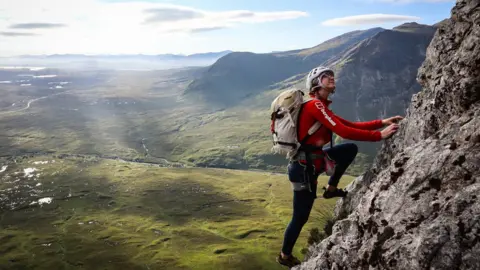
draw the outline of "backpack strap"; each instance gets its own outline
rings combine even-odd
[[[310,128],[308,131],[306,136],[300,142],[301,147],[305,144],[310,137],[317,131],[319,130],[322,125],[319,121],[316,121]],[[331,130],[329,130],[331,134],[330,147],[331,148],[333,148],[334,141],[333,140],[333,131]],[[309,101],[307,101],[302,104],[302,106],[299,112],[298,117],[300,117],[304,104]],[[299,133],[298,135],[299,130],[297,126],[297,138],[299,137]],[[298,125],[300,125],[300,123],[301,122],[297,121]],[[313,149],[316,150],[318,149]]]
[[[309,138],[319,130],[322,125],[321,123],[317,121],[312,125],[308,131],[306,136],[304,137],[300,143],[302,145],[304,145]]]
[[[297,135],[297,140],[299,141],[300,145],[301,148],[313,134],[319,130],[322,125],[320,122],[316,121],[309,129],[306,136],[300,141],[298,140],[299,136],[299,131],[300,121],[298,121],[301,115],[305,104],[310,101],[305,101],[301,106],[299,112],[297,116],[297,129],[296,127]]]

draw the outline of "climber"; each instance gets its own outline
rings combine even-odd
[[[328,186],[324,189],[323,198],[327,199],[335,197],[345,197],[347,192],[337,187],[341,177],[357,155],[358,147],[353,143],[345,143],[329,147],[324,149],[323,146],[332,141],[334,133],[345,139],[357,141],[378,141],[391,137],[398,129],[397,122],[403,119],[400,115],[381,120],[375,120],[367,122],[350,122],[334,114],[329,108],[330,103],[329,96],[335,92],[335,85],[334,72],[329,68],[321,66],[311,70],[306,79],[306,88],[309,92],[311,99],[304,104],[298,120],[298,140],[301,141],[307,134],[308,130],[317,120],[323,125],[306,140],[305,144],[310,146],[311,155],[307,151],[297,153],[297,157],[290,160],[288,167],[288,179],[293,183],[303,182],[307,177],[313,184],[313,192],[307,189],[301,190],[294,190],[293,199],[293,216],[285,231],[282,250],[276,259],[280,264],[291,267],[301,263],[291,252],[301,231],[308,219],[316,196],[317,182],[318,176],[323,172],[324,158],[314,158],[325,154],[335,165],[334,170],[328,182]],[[376,130],[387,125],[389,126],[381,131]]]

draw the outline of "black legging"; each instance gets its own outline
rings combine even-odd
[[[328,155],[331,158],[337,163],[334,174],[329,178],[328,184],[336,187],[346,170],[355,158],[358,152],[358,148],[356,144],[352,143],[344,143],[334,146],[333,148],[329,148],[324,150]]]
[[[302,229],[309,217],[315,198],[315,193],[305,190],[301,191],[294,191],[293,198],[293,215],[291,220],[285,231],[282,252],[287,255],[290,255]],[[358,147],[352,143],[344,143],[325,150],[328,154],[336,163],[335,173],[329,178],[329,185],[337,186],[338,182],[345,171],[354,159],[358,151]],[[304,165],[297,162],[292,162],[288,167],[289,180],[293,182],[302,182],[303,180]],[[318,174],[314,176],[318,179]],[[318,185],[314,185],[315,190]]]

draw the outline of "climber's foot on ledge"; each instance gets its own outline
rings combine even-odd
[[[282,256],[281,252],[277,257],[277,262],[281,264],[290,268],[295,266],[301,264],[300,260],[293,256],[294,255],[286,256]]]
[[[337,197],[347,197],[345,196],[349,193],[348,192],[342,189],[336,188],[335,190],[331,191],[324,187],[323,189],[324,189],[323,197],[327,199]]]

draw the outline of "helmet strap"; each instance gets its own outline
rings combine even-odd
[[[322,95],[318,92],[323,90],[326,91],[327,91],[326,88],[320,86],[316,86],[314,87],[309,91],[309,95],[312,97],[316,97]],[[333,89],[333,91],[329,94],[333,95],[335,93],[335,89]]]
[[[324,78],[324,74],[321,74],[321,75],[316,78],[315,77],[316,82],[316,86],[312,87],[310,91],[312,93],[318,90],[315,88],[327,88],[323,85],[322,80],[323,76]],[[334,88],[331,94],[334,94],[335,93],[335,89]]]

